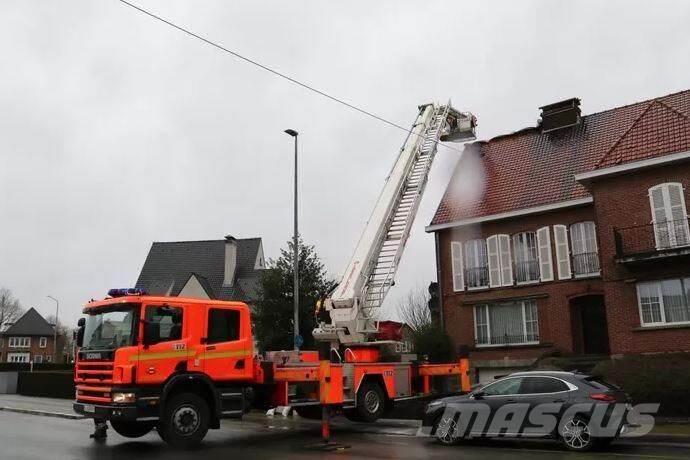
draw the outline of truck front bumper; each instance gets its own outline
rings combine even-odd
[[[129,421],[140,420],[150,420],[157,419],[159,415],[157,408],[149,407],[143,407],[135,405],[96,405],[75,401],[73,404],[73,410],[77,413],[86,417],[91,418],[109,420],[125,420]]]

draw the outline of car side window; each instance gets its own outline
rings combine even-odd
[[[182,337],[183,309],[179,307],[171,307],[167,306],[151,306],[146,309],[146,324],[148,340],[150,344],[168,341],[180,340]]]
[[[559,379],[547,377],[525,377],[520,388],[520,394],[536,394],[553,393],[565,391],[569,389],[565,383]]]
[[[498,396],[511,395],[518,394],[519,389],[521,385],[523,378],[508,378],[504,380],[500,380],[485,387],[482,390],[485,396]]]
[[[240,339],[240,311],[231,309],[226,309],[210,308],[208,311],[208,334],[207,343],[211,344],[234,341]]]

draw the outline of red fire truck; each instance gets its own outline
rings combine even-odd
[[[458,389],[469,391],[468,360],[442,364],[428,364],[411,355],[387,353],[392,341],[381,339],[376,312],[394,281],[394,277],[420,201],[439,140],[473,140],[475,120],[471,114],[455,111],[451,106],[432,103],[420,106],[416,119],[392,169],[338,288],[318,304],[318,324],[312,335],[325,346],[320,357],[317,351],[271,352],[262,357],[254,352],[250,310],[245,303],[186,298],[150,296],[137,289],[112,289],[105,300],[89,302],[84,309],[75,371],[76,399],[73,410],[99,421],[101,430],[106,419],[119,434],[129,437],[141,437],[155,427],[164,440],[174,445],[191,446],[201,442],[209,428],[219,428],[221,418],[240,417],[254,406],[293,406],[301,416],[326,418],[331,411],[341,411],[349,418],[373,422],[398,401],[432,393],[432,379],[453,379]]]

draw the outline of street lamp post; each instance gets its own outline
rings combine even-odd
[[[53,355],[53,363],[57,363],[57,329],[58,325],[59,305],[59,301],[55,297],[48,295],[47,297],[55,301],[56,305],[55,323],[54,328],[54,334]]]
[[[284,132],[294,138],[294,221],[293,244],[294,255],[293,256],[293,287],[294,309],[293,316],[294,328],[293,335],[294,349],[299,350],[298,338],[299,334],[299,286],[298,263],[299,256],[298,237],[298,132],[288,128]]]

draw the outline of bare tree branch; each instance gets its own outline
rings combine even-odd
[[[19,300],[15,298],[10,290],[6,288],[0,288],[0,331],[4,330],[4,327],[14,322],[20,318],[23,313]]]
[[[400,317],[412,330],[416,332],[432,323],[431,313],[428,307],[429,297],[428,290],[422,287],[410,290],[407,296],[398,303],[398,310]]]

